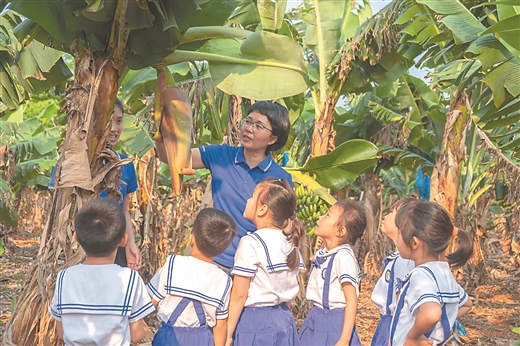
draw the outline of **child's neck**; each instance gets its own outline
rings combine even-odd
[[[82,263],[82,264],[87,265],[101,265],[114,264],[115,260],[115,251],[114,253],[108,256],[102,257],[97,257],[89,256],[87,255],[86,259]]]
[[[337,240],[339,239],[327,239],[323,238],[327,251],[331,251],[330,250],[340,246],[345,244],[339,244],[341,243]]]
[[[205,262],[209,263],[213,263],[213,261],[214,257],[208,257],[201,253],[199,249],[194,246],[192,248],[191,256]]]
[[[413,260],[415,264],[416,267],[423,264],[430,262],[438,261],[440,260],[438,255],[426,254],[419,254],[418,256],[414,256]]]

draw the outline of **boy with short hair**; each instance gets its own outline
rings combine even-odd
[[[142,279],[136,271],[114,264],[118,246],[124,246],[127,240],[125,216],[120,206],[113,198],[97,198],[88,202],[77,212],[74,222],[76,239],[86,253],[86,258],[83,263],[61,270],[58,274],[53,298],[50,307],[50,313],[57,322],[58,335],[63,339],[66,345],[129,345],[142,339],[144,335],[143,318],[155,310]]]
[[[199,212],[194,222],[188,243],[192,247],[191,256],[168,256],[165,263],[147,285],[148,291],[158,309],[157,316],[164,325],[157,331],[151,346],[174,345],[186,346],[197,345],[224,345],[226,336],[226,326],[230,293],[232,282],[231,278],[213,262],[214,257],[220,254],[228,247],[235,237],[237,227],[235,221],[225,212],[212,208],[206,208]]]

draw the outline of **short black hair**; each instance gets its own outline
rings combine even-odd
[[[199,212],[193,224],[192,233],[195,239],[195,243],[197,247],[202,254],[207,257],[212,258],[222,253],[231,243],[235,237],[237,228],[236,224],[232,217],[223,211],[213,208],[205,208]]]
[[[125,233],[126,227],[126,221],[125,216],[120,205],[113,198],[103,198],[99,197],[91,200],[84,204],[76,214],[74,222],[74,226],[78,241],[88,256],[97,257],[104,257],[109,255],[117,249]]]
[[[267,152],[281,149],[286,143],[289,136],[290,128],[290,121],[287,109],[283,106],[276,102],[258,101],[249,107],[248,113],[257,112],[265,116],[268,120],[272,128],[272,134],[278,137],[276,142],[267,147]]]

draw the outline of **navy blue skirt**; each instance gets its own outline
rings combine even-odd
[[[297,331],[292,312],[285,303],[276,306],[266,307],[245,307],[238,321],[236,329],[234,333],[234,346],[242,345],[246,346],[255,345],[260,345],[264,346],[273,345],[299,345]]]
[[[392,318],[392,315],[384,315],[380,314],[380,320],[377,326],[374,336],[372,340],[371,346],[388,346],[389,342],[389,338]]]
[[[345,309],[323,309],[315,306],[306,317],[300,329],[299,337],[300,339],[300,345],[321,345],[325,346],[334,345],[339,341],[342,332],[344,320]],[[361,346],[361,342],[355,326],[354,327],[349,345],[354,346]]]

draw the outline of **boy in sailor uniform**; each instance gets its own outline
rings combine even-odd
[[[358,303],[359,287],[361,279],[361,272],[355,255],[351,247],[362,236],[366,226],[366,217],[364,208],[358,202],[348,201],[339,201],[328,210],[327,214],[323,215],[318,219],[315,231],[316,235],[322,237],[325,243],[325,247],[318,250],[312,264],[307,287],[306,296],[308,300],[313,302],[314,307],[307,316],[300,330],[300,345],[361,345],[355,324]]]
[[[397,283],[402,281],[406,276],[415,266],[414,262],[410,260],[401,258],[398,252],[394,252],[383,260],[383,273],[377,282],[371,296],[373,302],[380,312],[380,320],[378,324],[370,346],[388,346],[390,330],[390,325],[392,318],[392,307],[394,307],[397,299],[396,288]],[[417,201],[417,199],[412,197],[407,197],[399,200],[394,203],[390,209],[390,213],[385,216],[381,225],[381,232],[395,243],[398,231],[395,222],[395,217],[398,210],[403,206]]]
[[[142,339],[144,334],[143,318],[155,310],[142,279],[136,271],[113,264],[118,246],[124,246],[127,240],[125,215],[116,200],[105,198],[96,198],[83,205],[76,215],[74,222],[76,239],[85,251],[86,257],[83,263],[61,270],[58,274],[53,298],[50,307],[50,313],[56,321],[58,334],[64,341],[66,345],[89,345],[110,346],[129,345]]]
[[[224,345],[226,334],[226,327],[229,299],[232,283],[232,279],[212,262],[214,258],[228,247],[236,235],[236,224],[232,218],[224,212],[213,208],[207,208],[200,211],[195,220],[188,242],[192,249],[191,256],[168,256],[166,262],[146,286],[153,302],[158,308],[157,318],[164,323],[156,333],[152,342],[152,346],[173,345]]]
[[[472,239],[468,233],[453,226],[450,215],[446,210],[436,203],[424,201],[419,201],[399,208],[395,222],[398,229],[397,246],[401,257],[413,260],[416,266],[408,275],[399,289],[399,296],[391,324],[390,335],[390,343],[395,346],[424,344],[435,345],[441,345],[448,339],[452,332],[451,328],[457,318],[468,312],[471,308],[471,301],[452,275],[450,267],[456,268],[464,265],[471,256],[473,248]],[[457,251],[447,256],[448,262],[440,261],[440,256],[448,246],[452,235],[459,238],[459,246]]]

